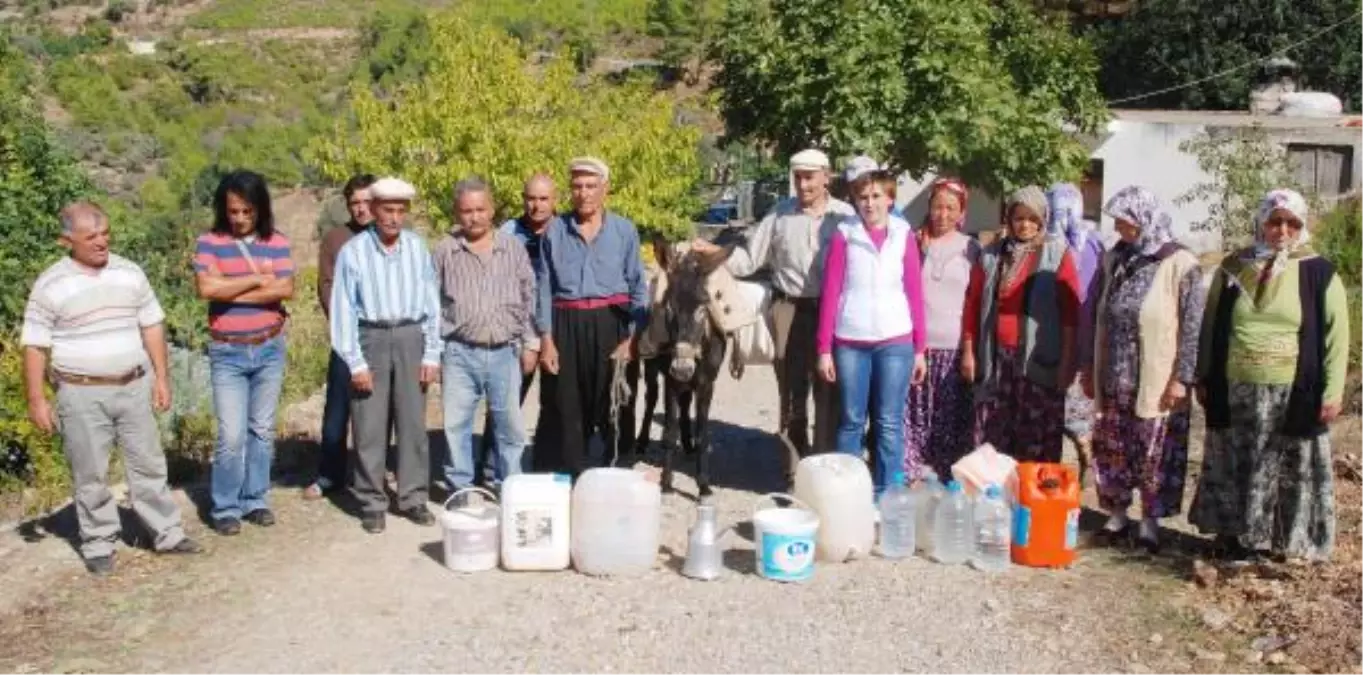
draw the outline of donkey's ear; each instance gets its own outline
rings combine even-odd
[[[675,261],[671,245],[662,236],[654,234],[651,238],[650,243],[655,261],[664,272],[670,272]]]
[[[695,262],[698,273],[702,276],[707,276],[726,262],[732,252],[732,247],[725,247],[712,252],[702,253],[694,250],[691,254],[695,258]]]

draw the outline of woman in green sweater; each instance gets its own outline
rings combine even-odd
[[[1328,425],[1340,412],[1350,337],[1345,290],[1332,265],[1309,248],[1308,207],[1301,194],[1283,188],[1268,193],[1258,208],[1255,246],[1228,257],[1213,277],[1202,331],[1198,394],[1207,410],[1207,435],[1202,475],[1189,517],[1202,533],[1215,534],[1220,553],[1236,559],[1254,558],[1263,554],[1322,561],[1330,557],[1335,535],[1332,465]]]

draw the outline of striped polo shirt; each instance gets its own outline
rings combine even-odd
[[[54,264],[41,274],[33,286],[25,310],[21,336],[21,345],[51,349],[50,364],[53,369],[68,374],[115,378],[148,363],[148,356],[141,339],[141,329],[164,322],[163,311],[142,269],[134,263],[111,253],[107,265],[97,270],[83,266],[68,257]]]
[[[208,233],[197,238],[193,269],[200,273],[215,269],[224,276],[231,277],[247,276],[253,273],[252,260],[259,273],[271,273],[280,278],[292,276],[294,271],[289,242],[283,235],[275,233],[267,241],[256,238],[238,239],[226,234]],[[260,305],[232,302],[210,301],[208,309],[208,326],[213,333],[237,336],[257,334],[272,329],[284,320],[284,307],[280,302]],[[239,241],[250,254],[248,260]]]

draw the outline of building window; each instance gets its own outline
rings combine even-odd
[[[1353,147],[1346,145],[1287,144],[1287,149],[1289,160],[1299,184],[1306,189],[1314,191],[1324,199],[1332,201],[1351,190],[1352,185]]]

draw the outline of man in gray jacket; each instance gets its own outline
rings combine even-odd
[[[780,402],[780,435],[787,448],[786,480],[792,479],[795,464],[803,457],[832,450],[838,421],[837,388],[817,376],[816,336],[825,247],[841,222],[856,216],[852,206],[828,194],[830,161],[822,151],[808,149],[795,154],[790,161],[795,196],[777,203],[750,235],[746,245],[735,249],[726,266],[735,277],[747,277],[765,269],[770,271],[774,297],[771,308],[776,356],[774,367]],[[809,439],[808,400],[812,394],[814,402],[814,442]],[[714,245],[699,239],[692,246],[701,251],[715,249]]]

